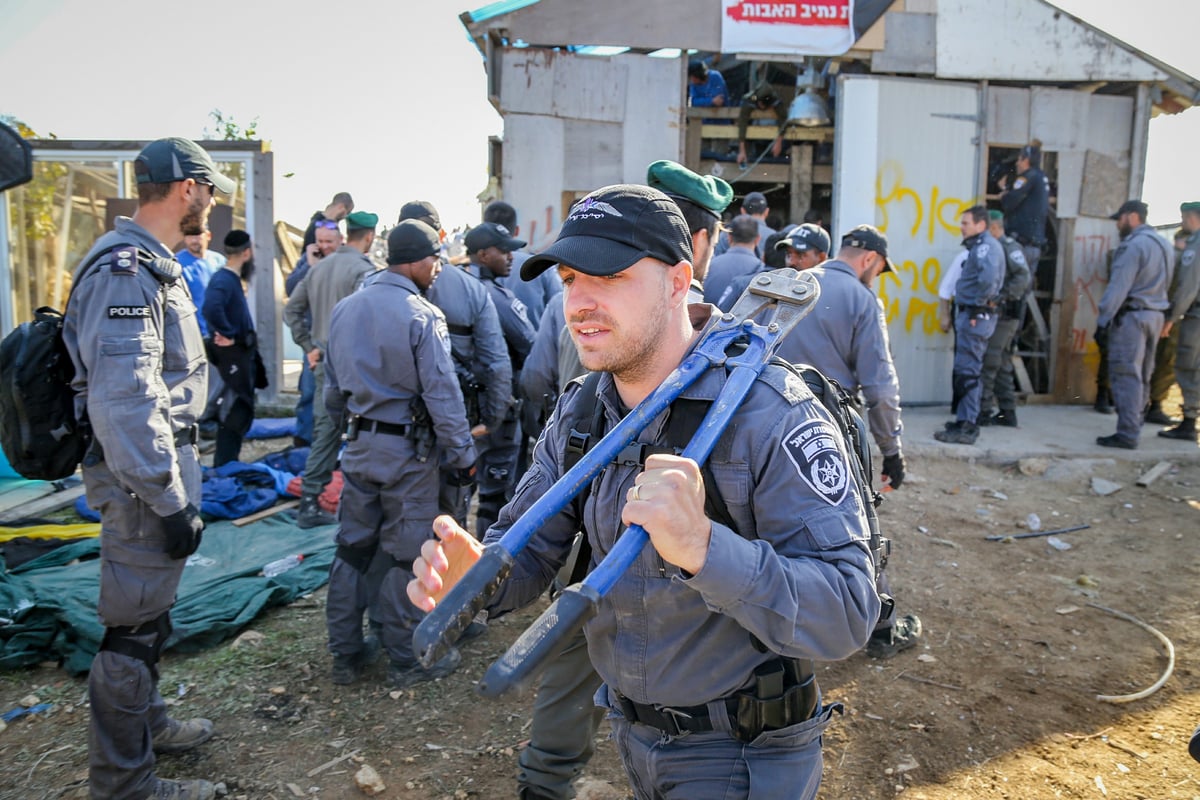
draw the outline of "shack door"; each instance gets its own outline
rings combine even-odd
[[[832,223],[836,241],[855,224],[872,223],[889,237],[889,253],[899,272],[882,276],[875,287],[885,306],[892,352],[899,375],[903,403],[950,403],[953,333],[941,333],[938,322],[938,283],[962,248],[959,221],[962,211],[978,202],[980,119],[978,86],[940,81],[845,75],[838,79],[837,95]]]

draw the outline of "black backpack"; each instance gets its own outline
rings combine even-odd
[[[37,309],[32,321],[23,323],[5,337],[0,345],[0,446],[12,467],[25,478],[50,481],[63,479],[73,474],[83,458],[91,440],[90,427],[75,416],[75,390],[70,386],[76,371],[62,337],[64,315],[52,308],[44,306]],[[76,286],[99,259],[120,245],[102,250],[91,258],[78,272]]]

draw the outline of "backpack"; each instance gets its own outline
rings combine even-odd
[[[890,540],[883,538],[879,529],[876,510],[883,497],[872,486],[872,456],[869,432],[852,399],[837,383],[810,366],[790,363],[778,357],[772,357],[771,364],[785,368],[801,379],[830,415],[847,452],[854,485],[863,505],[869,527],[869,544],[877,574],[885,568],[890,550]],[[568,435],[563,456],[564,472],[574,466],[603,435],[603,409],[596,394],[601,373],[591,373],[581,379],[582,385],[567,423]],[[697,431],[711,402],[679,398],[672,403],[667,425],[666,437],[670,447],[657,450],[635,443],[627,447],[613,460],[617,463],[632,460],[645,464],[645,457],[655,452],[681,452]],[[715,478],[707,464],[701,464],[701,472],[705,486],[705,511],[707,516],[741,534],[721,497]],[[571,583],[587,574],[588,556],[582,552],[573,571]],[[585,493],[581,492],[575,500],[581,503]],[[731,434],[732,427],[725,430],[721,437]],[[582,545],[588,547],[585,536]]]
[[[76,371],[62,337],[64,315],[53,308],[44,305],[36,310],[32,321],[22,323],[0,342],[0,446],[12,467],[27,479],[52,481],[66,478],[75,472],[91,442],[91,430],[85,418],[77,421],[75,413],[76,391],[70,386]],[[120,245],[99,251],[81,267],[76,285],[101,258]],[[148,255],[139,250],[139,260]]]

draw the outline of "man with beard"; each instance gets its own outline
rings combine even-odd
[[[1173,273],[1173,255],[1170,244],[1145,222],[1148,212],[1147,204],[1135,199],[1124,202],[1113,216],[1122,240],[1114,252],[1109,280],[1099,304],[1095,340],[1107,346],[1112,393],[1117,413],[1117,430],[1113,435],[1098,437],[1095,442],[1103,447],[1137,449],[1154,362],[1155,348],[1164,324],[1164,313],[1170,306],[1168,290]]]
[[[213,466],[218,467],[228,462],[238,460],[243,439],[254,419],[255,388],[266,388],[265,370],[260,371],[256,333],[243,287],[251,278],[254,268],[251,238],[246,231],[235,229],[225,236],[224,244],[227,256],[226,267],[213,276],[208,288],[202,312],[212,333],[210,358],[220,375],[225,388],[217,400],[218,427]]]
[[[483,222],[467,232],[464,241],[470,261],[465,270],[484,283],[498,314],[512,369],[512,377],[508,389],[511,399],[509,409],[498,429],[490,431],[478,441],[479,454],[476,475],[479,497],[476,529],[480,537],[495,520],[501,508],[507,500],[515,483],[521,431],[517,398],[520,371],[532,348],[536,333],[535,327],[528,318],[524,304],[497,279],[507,278],[511,272],[512,252],[525,246],[526,242],[512,237],[507,228],[495,223]]]
[[[412,632],[421,616],[404,593],[414,561],[438,511],[437,496],[438,469],[443,457],[448,468],[467,472],[473,465],[475,452],[452,359],[444,315],[423,297],[440,271],[438,232],[421,221],[406,219],[388,233],[388,268],[374,276],[367,286],[336,304],[329,329],[324,401],[331,416],[350,418],[343,463],[344,484],[335,559],[331,568],[326,611],[334,683],[349,684],[359,678],[374,649],[363,639],[362,613],[369,605],[381,624],[381,640],[390,657],[389,680],[397,690],[450,674],[461,662],[457,650],[426,671],[412,654]],[[433,437],[433,445],[423,453],[419,443]]]
[[[106,631],[87,678],[90,712],[89,775],[91,798],[166,798],[206,800],[215,796],[213,784],[202,780],[179,781],[160,779],[154,775],[155,753],[180,753],[212,737],[212,722],[200,718],[183,722],[171,719],[157,687],[159,654],[171,632],[170,612],[186,559],[201,543],[201,472],[197,457],[195,424],[205,402],[207,365],[194,309],[167,242],[177,242],[184,231],[203,228],[217,192],[231,193],[236,184],[217,170],[208,154],[191,140],[172,138],[153,141],[140,152],[134,163],[139,207],[132,218],[117,217],[114,230],[97,240],[77,272],[64,323],[63,340],[75,366],[76,416],[90,424],[95,437],[82,465],[89,504],[101,512],[100,586],[97,611]]]
[[[866,516],[858,493],[844,485],[832,493],[810,478],[820,451],[822,473],[849,470],[848,456],[825,408],[790,368],[768,363],[708,460],[716,491],[724,500],[729,523],[711,520],[705,511],[706,483],[696,461],[671,454],[666,409],[635,438],[651,455],[608,464],[586,492],[541,526],[516,561],[487,609],[494,616],[530,603],[545,589],[567,555],[577,530],[586,533],[594,553],[608,553],[626,524],[641,524],[651,540],[612,592],[603,597],[585,629],[591,660],[604,683],[595,700],[606,708],[635,797],[738,798],[755,797],[814,798],[821,778],[821,735],[838,706],[821,706],[811,661],[844,659],[864,645],[879,612]],[[611,428],[670,375],[715,322],[711,306],[686,303],[692,277],[689,231],[674,201],[649,186],[617,185],[596,190],[572,207],[553,246],[525,262],[526,279],[556,264],[564,286],[565,318],[585,369],[602,372],[594,398],[602,417],[592,434]],[[585,384],[581,380],[568,385],[534,452],[532,466],[485,540],[494,541],[562,476],[567,442]],[[414,604],[429,612],[481,553],[480,544],[446,516],[433,524],[438,539],[425,542],[407,591]],[[689,400],[714,402],[729,377],[723,364],[710,366],[686,392]],[[772,717],[736,713],[742,703]]]
[[[378,216],[359,210],[346,217],[347,242],[316,263],[287,301],[283,319],[290,329],[294,341],[301,347],[314,374],[317,391],[324,391],[324,369],[321,363],[327,342],[332,311],[338,302],[356,290],[367,276],[376,271],[375,265],[367,255],[373,245]],[[323,403],[315,402],[313,412],[314,423],[311,445],[304,472],[301,500],[297,515],[297,525],[305,529],[336,522],[335,518],[318,506],[318,498],[332,477],[342,433],[340,421],[330,418]],[[317,232],[319,248],[326,229],[318,226]]]

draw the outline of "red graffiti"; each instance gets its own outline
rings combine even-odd
[[[805,2],[753,2],[749,0],[744,0],[726,9],[726,14],[735,21],[774,24],[786,24],[806,26],[841,26],[846,24],[849,19],[849,0],[809,0]]]

